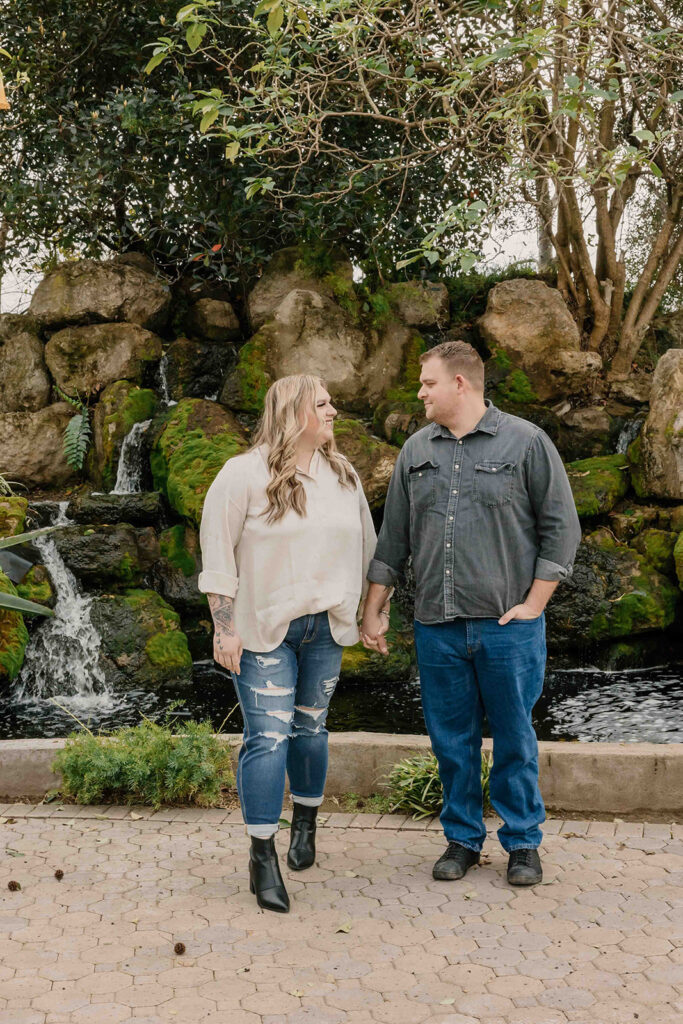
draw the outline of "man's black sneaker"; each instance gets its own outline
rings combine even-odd
[[[512,851],[509,856],[507,872],[507,879],[509,884],[519,886],[528,886],[540,883],[543,877],[541,863],[537,848],[524,848]]]
[[[456,842],[451,841],[443,855],[438,859],[433,868],[433,878],[439,880],[456,880],[462,878],[472,865],[479,863],[480,855],[477,851],[472,850]]]

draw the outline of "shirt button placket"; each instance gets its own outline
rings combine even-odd
[[[460,464],[461,454],[456,448],[451,481],[451,491],[448,504],[446,533],[444,557],[444,583],[445,613],[447,618],[453,617],[455,613],[454,602],[454,563],[452,538],[453,538],[459,494],[459,486],[455,486],[458,482],[460,473]],[[462,445],[462,440],[458,440],[458,445]]]

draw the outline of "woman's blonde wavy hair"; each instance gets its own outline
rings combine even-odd
[[[325,386],[320,378],[306,374],[285,376],[274,382],[266,394],[263,414],[253,440],[252,449],[266,444],[268,450],[267,461],[271,479],[266,489],[269,504],[264,513],[268,523],[275,523],[293,508],[302,518],[306,513],[306,497],[304,488],[297,476],[296,444],[306,427],[300,423],[300,414],[315,410],[317,386]],[[352,489],[356,489],[356,478],[347,460],[338,453],[334,439],[320,446],[319,451],[337,475],[342,486]]]

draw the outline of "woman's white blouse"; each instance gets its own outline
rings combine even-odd
[[[266,487],[270,478],[263,446],[227,460],[206,494],[200,532],[203,570],[199,576],[199,591],[233,597],[234,623],[246,649],[258,652],[273,651],[284,639],[290,622],[299,616],[328,611],[332,635],[339,645],[354,645],[359,638],[356,620],[360,598],[366,589],[366,573],[376,545],[376,536],[368,505],[358,476],[356,489],[344,488],[324,457],[315,451],[308,473],[297,471],[306,493],[306,514],[303,518],[291,509],[276,523],[269,524],[262,513],[267,506]]]

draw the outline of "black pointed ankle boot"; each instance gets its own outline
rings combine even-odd
[[[315,860],[315,843],[316,821],[318,807],[305,805],[294,801],[294,807],[290,833],[290,844],[287,856],[287,863],[291,870],[299,871],[312,866]]]
[[[267,839],[261,839],[252,836],[249,865],[250,885],[250,892],[255,893],[259,907],[281,913],[287,913],[290,908],[289,898],[281,875],[275,845],[274,836]]]

